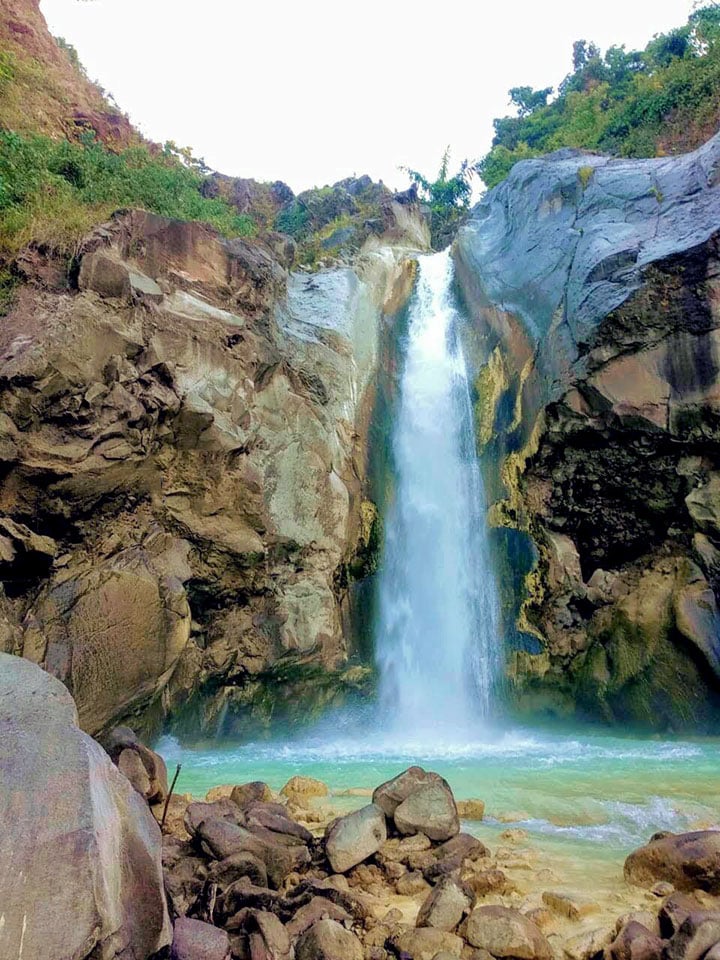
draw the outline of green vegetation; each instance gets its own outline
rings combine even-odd
[[[256,230],[253,218],[239,214],[223,199],[203,197],[204,165],[170,143],[161,151],[153,153],[146,147],[133,147],[119,153],[112,152],[90,136],[84,136],[80,142],[55,141],[43,136],[24,136],[11,132],[0,132],[0,265],[9,261],[23,246],[32,241],[70,255],[84,234],[120,207],[138,207],[169,217],[210,223],[226,236],[250,235]]]
[[[595,44],[580,40],[573,45],[573,71],[561,82],[555,99],[548,103],[553,88],[536,91],[529,87],[513,88],[509,93],[518,115],[495,119],[493,147],[475,168],[489,188],[503,180],[516,162],[564,147],[580,148],[628,157],[656,156],[694,148],[715,132],[720,121],[720,5],[713,3],[694,12],[685,26],[654,38],[643,51],[626,51],[624,47],[612,47],[603,55]]]
[[[430,228],[431,232],[431,243],[434,249],[442,249],[450,242],[458,225],[468,210],[472,190],[471,181],[474,170],[467,160],[463,160],[457,173],[450,177],[449,173],[450,147],[444,152],[436,179],[431,181],[416,170],[403,168],[418,189],[421,199],[429,205],[431,214]]]

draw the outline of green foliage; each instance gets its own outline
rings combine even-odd
[[[594,170],[592,166],[582,166],[578,171],[578,177],[584,191],[588,186],[592,178]]]
[[[464,216],[469,206],[472,189],[472,177],[476,169],[466,160],[462,161],[458,170],[453,176],[449,176],[450,150],[448,146],[443,155],[437,177],[431,181],[419,172],[408,168],[402,168],[417,187],[421,199],[429,205],[431,213],[431,242],[434,249],[441,249],[449,242],[457,226]]]
[[[510,96],[518,114],[494,120],[495,134],[491,151],[475,167],[488,188],[502,181],[516,162],[566,146],[631,157],[651,156],[671,150],[690,149],[715,130],[720,114],[720,6],[714,3],[696,10],[684,26],[653,38],[642,51],[626,51],[624,47],[613,46],[603,55],[596,45],[579,39],[573,46],[573,70],[559,85],[557,97],[548,104],[551,88],[535,91],[529,87],[512,88]]]
[[[74,69],[83,77],[87,79],[88,75],[80,59],[76,48],[62,37],[53,37],[59,48],[63,50]]]
[[[191,161],[171,143],[160,154],[154,154],[145,147],[134,147],[119,153],[111,152],[89,135],[80,142],[55,141],[43,136],[23,136],[10,132],[0,132],[0,258],[6,259],[30,241],[48,244],[61,251],[70,252],[85,232],[119,207],[139,207],[171,218],[209,222],[225,236],[250,235],[255,228],[252,218],[238,215],[224,200],[203,197],[202,188],[204,181],[202,161]]]
[[[304,235],[309,224],[310,217],[309,212],[303,204],[296,200],[280,210],[274,221],[274,229],[297,239]]]

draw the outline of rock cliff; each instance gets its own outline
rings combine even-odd
[[[478,365],[477,429],[495,502],[491,511],[506,570],[524,563],[524,582],[505,577],[512,653],[508,671],[519,706],[669,727],[707,720],[720,692],[720,484],[718,399],[720,395],[720,136],[696,152],[675,158],[623,162],[568,150],[517,165],[505,183],[489,193],[475,209],[454,245],[459,281],[474,321],[472,334]]]
[[[264,241],[224,240],[204,224],[176,222],[136,210],[119,214],[85,238],[69,290],[50,257],[35,252],[24,261],[25,282],[0,334],[0,565],[4,585],[0,650],[23,654],[63,680],[74,696],[83,728],[95,734],[130,716],[145,729],[167,716],[196,730],[216,731],[221,720],[232,729],[235,711],[260,721],[274,709],[273,698],[294,700],[307,677],[321,700],[362,679],[363,670],[345,668],[353,641],[348,626],[348,586],[361,575],[376,515],[365,494],[365,445],[383,314],[393,313],[407,294],[422,224],[396,203],[395,230],[369,239],[352,264],[314,273],[291,273],[292,240],[271,234]]]

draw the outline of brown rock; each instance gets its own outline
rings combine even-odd
[[[627,882],[651,888],[657,881],[666,881],[673,884],[677,890],[684,891],[698,889],[720,894],[720,831],[699,831],[677,835],[672,835],[655,840],[631,853],[625,862],[624,871]]]
[[[263,861],[249,852],[241,851],[226,858],[212,863],[208,870],[208,879],[217,883],[220,889],[224,889],[241,878],[246,877],[257,887],[267,887],[268,883],[267,870]]]
[[[174,927],[171,954],[171,960],[231,960],[230,943],[228,935],[225,931],[202,921],[179,916]]]
[[[454,934],[442,931],[429,927],[420,927],[399,932],[391,938],[391,943],[396,954],[409,960],[431,960],[442,951],[446,951],[454,957],[460,957],[463,946],[463,940]]]
[[[471,945],[484,949],[497,958],[512,957],[521,960],[551,960],[553,954],[550,945],[537,926],[517,911],[499,906],[483,906],[474,908],[467,922],[466,937]]]
[[[241,816],[238,807],[228,797],[210,803],[199,801],[192,802],[187,807],[185,813],[185,826],[189,834],[194,835],[203,821],[213,819],[225,819],[239,826]]]
[[[564,941],[563,946],[564,956],[571,960],[590,960],[603,952],[613,940],[613,932],[605,928],[597,928],[584,931]]]
[[[720,913],[703,912],[690,913],[684,920],[675,934],[669,942],[667,949],[667,960],[700,960],[715,944],[720,943]]]
[[[152,793],[150,779],[144,765],[139,755],[136,751],[129,749],[124,749],[119,757],[117,765],[119,770],[128,779],[135,790],[147,801]]]
[[[513,887],[505,873],[501,870],[497,869],[489,869],[473,873],[468,879],[467,883],[478,897],[482,897],[492,894],[503,894],[509,891]]]
[[[598,911],[599,907],[597,903],[572,896],[563,892],[545,891],[542,895],[542,900],[544,904],[557,914],[570,920],[577,921]]]
[[[658,918],[661,936],[669,940],[677,932],[684,921],[690,914],[705,911],[720,910],[720,901],[715,901],[698,891],[690,893],[686,892],[675,892],[666,898],[659,910]]]
[[[608,950],[611,960],[662,960],[665,942],[640,923],[632,921],[624,925],[613,942],[609,945]]]
[[[281,788],[280,793],[289,798],[306,800],[316,797],[324,797],[329,795],[329,789],[325,783],[314,778],[299,776],[294,776]]]
[[[424,892],[429,889],[429,885],[420,871],[409,871],[399,878],[396,883],[396,890],[398,894],[405,896],[412,896]]]
[[[467,862],[476,862],[488,856],[488,850],[482,842],[468,834],[461,833],[432,850],[432,860],[423,866],[423,872],[426,878],[432,882],[444,876],[450,876],[460,871]]]
[[[445,879],[438,882],[421,906],[416,922],[417,927],[431,927],[448,932],[455,931],[463,918],[470,910],[473,905],[474,898],[468,889],[451,879]]]
[[[477,799],[456,800],[456,802],[459,818],[474,821],[480,821],[484,819],[485,805],[484,801]]]
[[[362,946],[357,937],[334,920],[328,919],[318,921],[301,935],[296,945],[296,960],[364,960]]]
[[[315,896],[306,904],[298,909],[288,923],[286,928],[291,939],[295,940],[315,923],[320,920],[331,919],[347,927],[352,923],[353,917],[341,906],[324,897]]]
[[[259,781],[255,781],[244,784],[234,786],[229,794],[231,799],[240,807],[242,808],[254,801],[270,802],[274,799],[271,789],[266,783]]]

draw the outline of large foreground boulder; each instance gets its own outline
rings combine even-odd
[[[170,943],[171,935],[161,872],[161,834],[147,805],[98,744],[79,729],[74,701],[63,684],[27,660],[0,653],[0,862],[4,868],[0,872],[0,957],[22,957],[43,960],[63,958],[103,960],[144,960]]]
[[[697,889],[715,894],[720,892],[720,831],[708,830],[675,835],[664,836],[653,840],[629,855],[624,864],[625,879],[629,882],[641,886],[650,887],[660,880],[670,882],[678,890],[685,891]]]

